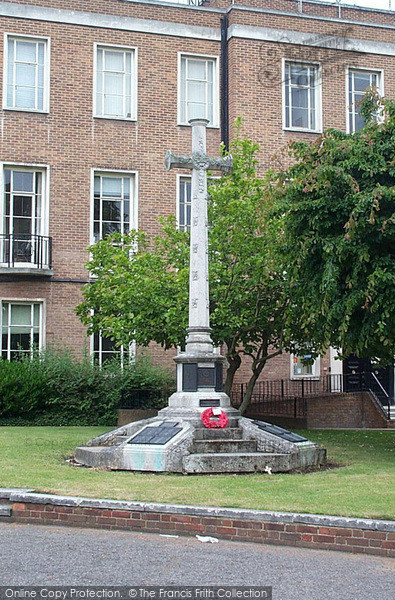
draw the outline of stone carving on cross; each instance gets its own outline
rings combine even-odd
[[[192,155],[188,156],[175,154],[168,149],[165,160],[165,167],[168,171],[173,168],[192,170],[191,195],[190,253],[189,302],[189,317],[188,336],[186,342],[186,353],[190,355],[208,354],[213,352],[213,345],[210,334],[209,305],[208,256],[207,188],[207,170],[218,171],[226,173],[231,172],[233,162],[231,156],[212,158],[206,155],[206,129],[208,121],[204,119],[193,119],[189,121],[192,127]]]

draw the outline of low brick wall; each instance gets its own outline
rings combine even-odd
[[[324,549],[395,557],[395,522],[389,521],[294,513],[186,506],[77,498],[47,495],[15,490],[0,490],[0,498],[7,498],[12,508],[12,520],[21,523],[45,524],[114,529],[188,536],[199,534],[212,536],[227,540],[281,545],[300,546],[316,549]]]
[[[357,392],[355,393],[339,394],[333,393],[314,398],[315,397],[307,398],[307,429],[354,428],[384,428],[388,427],[388,421],[385,417],[368,392]]]
[[[147,419],[158,415],[158,409],[118,409],[117,414],[117,426],[120,427],[129,423]]]

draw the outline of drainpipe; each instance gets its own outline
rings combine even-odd
[[[228,15],[221,18],[221,98],[221,137],[227,151],[229,148],[229,89],[228,56],[228,42],[227,38],[228,30]]]

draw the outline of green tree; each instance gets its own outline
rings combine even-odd
[[[391,362],[395,354],[395,145],[395,101],[384,100],[382,107],[376,93],[367,93],[361,107],[366,123],[364,129],[351,135],[335,130],[328,130],[314,143],[296,142],[291,145],[292,166],[269,177],[271,195],[279,202],[282,224],[281,247],[287,267],[288,294],[292,301],[288,307],[287,328],[297,348],[312,349],[321,354],[331,345],[342,349],[344,356],[354,353],[361,357],[377,357],[383,362]],[[385,116],[377,121],[377,113]]]
[[[255,383],[267,361],[282,351],[283,343],[284,317],[287,303],[284,294],[283,268],[277,260],[275,220],[269,218],[270,207],[264,193],[263,181],[256,175],[258,146],[247,139],[236,138],[231,147],[234,164],[233,171],[210,188],[209,222],[210,306],[212,337],[216,345],[225,345],[228,365],[225,390],[230,393],[235,375],[244,356],[250,359],[251,373],[241,408],[243,412],[250,400]],[[83,322],[93,331],[101,330],[119,344],[127,345],[133,338],[138,345],[146,346],[153,340],[167,349],[184,343],[188,316],[189,234],[178,230],[174,219],[162,220],[162,233],[151,244],[144,232],[132,232],[126,236],[113,236],[101,241],[91,248],[92,260],[87,264],[94,281],[84,289],[84,302],[76,309]]]

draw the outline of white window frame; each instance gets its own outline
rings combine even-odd
[[[28,163],[0,162],[0,192],[1,196],[0,201],[0,234],[4,234],[5,200],[5,184],[4,171],[7,169],[15,171],[40,172],[42,173],[42,209],[41,228],[37,235],[48,237],[49,235],[49,205],[50,183],[50,166],[41,164]],[[18,267],[29,266],[33,263],[18,263]]]
[[[352,66],[348,65],[345,70],[346,86],[346,131],[348,134],[355,133],[356,130],[352,131],[350,127],[350,104],[349,99],[350,93],[349,80],[349,76],[351,72],[366,72],[378,75],[379,83],[380,85],[376,87],[381,97],[384,95],[384,70],[379,68],[370,68],[366,67]],[[354,123],[355,125],[355,119],[353,119]]]
[[[312,366],[313,374],[294,374],[294,368],[293,370],[294,362],[294,357],[299,357],[299,354],[291,353],[290,356],[290,379],[293,380],[305,379],[316,380],[320,379],[320,357],[317,357],[314,361]]]
[[[177,108],[177,125],[190,126],[189,121],[182,121],[181,96],[182,85],[181,76],[181,62],[183,58],[190,58],[205,61],[213,61],[213,122],[207,125],[208,128],[219,128],[220,124],[219,111],[219,56],[211,55],[205,55],[190,53],[178,52],[178,59],[177,63],[178,75]]]
[[[179,220],[180,212],[180,183],[182,179],[188,179],[192,182],[192,176],[187,174],[177,174],[176,177],[176,220],[177,228],[179,229],[181,228]],[[207,187],[209,187],[211,182],[215,180],[220,180],[222,176],[209,176],[207,183]],[[185,227],[184,231],[189,231],[191,225]]]
[[[3,94],[3,109],[5,110],[40,113],[49,113],[50,107],[50,47],[51,41],[49,37],[35,36],[8,32],[4,34],[4,43]],[[43,108],[28,108],[12,106],[8,106],[7,101],[8,75],[8,41],[11,40],[37,42],[44,42],[44,66],[43,77],[44,81],[43,88]],[[14,80],[14,87],[15,85],[15,78]]]
[[[290,131],[295,131],[309,133],[322,133],[323,116],[322,115],[322,67],[320,62],[309,62],[284,58],[282,60],[282,110],[283,130]],[[317,84],[315,87],[315,98],[316,110],[315,108],[316,125],[315,129],[295,127],[286,125],[286,67],[288,64],[293,65],[297,65],[303,67],[315,67],[317,70]],[[292,113],[292,107],[290,103],[290,110]]]
[[[138,172],[129,170],[119,170],[109,169],[91,168],[91,218],[90,233],[91,245],[95,244],[94,233],[94,180],[95,176],[122,177],[130,177],[130,213],[129,230],[138,230]]]
[[[24,305],[30,305],[39,304],[39,343],[38,350],[41,351],[45,348],[46,342],[45,338],[46,324],[46,301],[42,298],[4,298],[0,300],[0,331],[1,335],[0,342],[0,357],[2,357],[3,351],[2,343],[3,321],[3,304]],[[10,349],[7,348],[8,360],[10,360]],[[30,357],[33,358],[33,348],[30,352]],[[9,330],[9,324],[7,324],[7,330]],[[9,315],[10,317],[10,310]]]
[[[191,181],[192,177],[188,175],[177,174],[176,179],[176,217],[177,229],[181,229],[180,221],[179,216],[180,218],[180,190],[181,180],[185,180],[187,179]],[[185,224],[183,231],[188,231],[190,227],[189,227]]]
[[[127,121],[137,121],[138,107],[137,105],[138,101],[138,47],[129,46],[131,47],[111,44],[99,43],[95,43],[94,46],[93,71],[93,114],[94,118]],[[102,114],[98,114],[97,107],[97,80],[98,76],[97,63],[97,55],[99,49],[108,50],[112,50],[125,53],[128,52],[131,54],[131,88],[130,92],[131,102],[131,109],[130,116],[119,116]]]
[[[136,344],[133,340],[130,344],[128,349],[123,345],[120,346],[118,351],[114,351],[114,359],[118,354],[120,358],[121,369],[125,366],[126,359],[129,365],[134,362],[136,357]],[[102,338],[103,340],[102,332],[99,332],[99,349],[97,352],[98,356],[98,360],[97,364],[101,366],[103,365],[102,354],[103,353],[102,346]],[[90,353],[93,361],[95,359],[96,352],[94,346],[94,333],[90,337]]]

